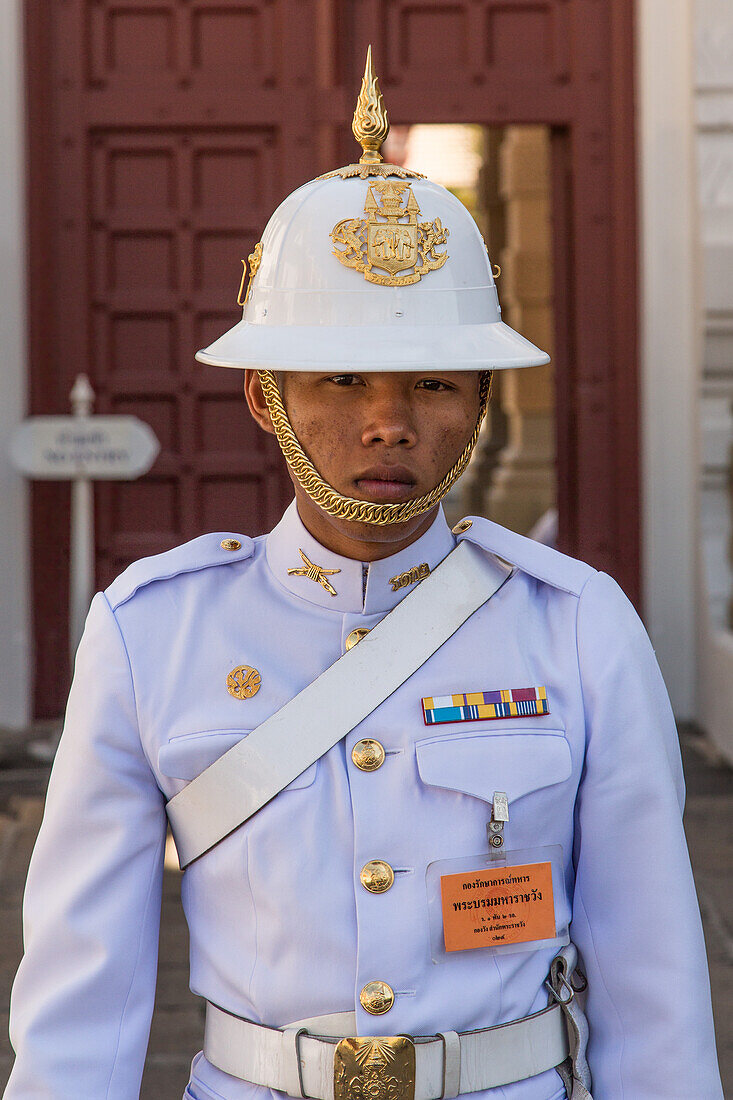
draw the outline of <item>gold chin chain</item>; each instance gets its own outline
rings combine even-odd
[[[490,397],[492,377],[492,371],[481,371],[480,386],[480,409],[474,432],[461,455],[442,480],[430,493],[399,504],[378,504],[342,495],[323,480],[304,451],[290,422],[273,371],[260,369],[258,375],[277,439],[287,463],[308,496],[329,515],[351,521],[381,526],[405,522],[427,512],[443,499],[459,476],[464,472],[477,442]]]

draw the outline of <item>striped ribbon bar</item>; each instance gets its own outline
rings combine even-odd
[[[549,713],[549,708],[545,686],[539,686],[521,689],[510,689],[422,698],[425,725],[445,723],[545,715]]]

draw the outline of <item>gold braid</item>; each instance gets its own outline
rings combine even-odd
[[[289,420],[273,371],[260,369],[258,375],[277,440],[288,465],[309,497],[329,515],[352,521],[380,526],[405,522],[430,510],[444,497],[457,479],[465,470],[477,442],[490,397],[492,380],[492,371],[481,371],[479,391],[480,403],[478,419],[471,438],[458,459],[438,485],[429,494],[398,504],[378,504],[345,496],[337,492],[321,477],[304,451]]]

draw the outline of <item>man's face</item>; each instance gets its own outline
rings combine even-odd
[[[479,374],[475,372],[303,373],[290,371],[279,376],[280,389],[296,436],[321,476],[342,495],[377,503],[403,503],[433,490],[460,456],[475,429],[479,408]],[[324,521],[345,537],[361,543],[386,544],[384,553],[394,553],[396,541],[408,544],[430,525],[432,513],[404,523],[381,527],[330,517],[316,506],[294,480],[300,515],[315,537],[321,537]],[[256,372],[246,371],[245,389],[252,413],[265,430],[272,430]]]

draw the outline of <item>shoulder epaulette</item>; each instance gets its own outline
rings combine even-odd
[[[467,517],[453,529],[459,538],[466,538],[526,573],[552,586],[563,590],[573,595],[579,595],[584,585],[597,570],[583,562],[568,556],[546,545],[516,533],[482,517]]]
[[[159,554],[143,558],[133,563],[119,575],[104,592],[113,611],[128,600],[141,588],[153,582],[219,565],[231,564],[251,556],[254,549],[254,540],[246,536],[219,532],[206,534]]]

